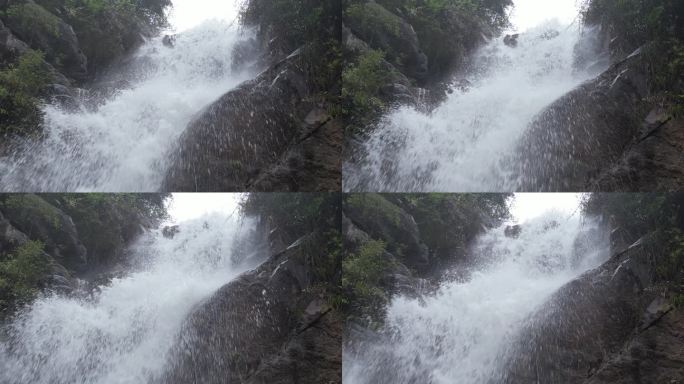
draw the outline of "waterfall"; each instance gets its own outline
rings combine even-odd
[[[45,105],[44,110],[44,138],[18,143],[6,157],[0,157],[0,191],[63,191],[150,192],[159,191],[169,163],[168,159],[174,145],[194,115],[220,96],[255,74],[248,70],[237,70],[233,68],[234,47],[251,36],[252,32],[240,30],[236,25],[222,21],[207,21],[199,26],[177,35],[173,48],[165,45],[161,36],[150,40],[141,47],[118,74],[128,84],[92,107],[85,101],[76,112],[56,105]]]
[[[506,226],[491,230],[481,236],[471,251],[472,266],[467,278],[442,282],[436,293],[419,298],[396,296],[387,309],[386,321],[378,336],[362,340],[348,340],[352,345],[344,349],[343,382],[351,384],[388,383],[473,384],[498,383],[502,373],[499,366],[507,355],[515,352],[512,346],[517,332],[535,310],[562,286],[584,272],[599,265],[607,258],[609,245],[597,222],[554,212],[550,212],[521,225],[521,232],[517,238],[506,236]]]
[[[39,298],[23,310],[4,331],[6,339],[0,339],[0,382],[8,384],[33,383],[67,384],[82,383],[141,383],[152,382],[164,373],[169,352],[176,341],[183,322],[195,307],[214,292],[246,270],[256,267],[260,261],[252,257],[244,257],[245,239],[255,225],[250,221],[241,221],[219,214],[213,214],[179,224],[179,232],[169,239],[159,230],[145,234],[129,250],[132,270],[91,291],[68,295],[60,294],[48,294]]]
[[[528,126],[545,107],[597,73],[575,68],[575,49],[582,36],[576,26],[562,26],[555,22],[547,22],[520,35],[514,48],[505,44],[504,37],[494,39],[476,52],[466,70],[454,79],[453,92],[440,106],[428,113],[417,108],[405,106],[392,111],[374,128],[360,148],[361,160],[345,164],[344,189],[348,191],[409,191],[422,192],[513,191],[519,189],[520,179],[511,163],[516,147]]]

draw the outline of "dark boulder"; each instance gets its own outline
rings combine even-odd
[[[313,102],[315,92],[305,47],[267,70],[256,78],[227,93],[200,113],[190,124],[180,139],[164,182],[163,189],[177,191],[196,191],[325,190],[339,190],[340,178],[339,166],[341,147],[341,133],[330,115],[323,111],[327,107]]]

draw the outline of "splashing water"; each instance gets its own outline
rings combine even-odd
[[[350,191],[448,191],[516,191],[520,181],[509,163],[516,146],[528,126],[545,107],[592,76],[588,72],[574,69],[574,50],[581,36],[577,28],[561,26],[553,21],[521,34],[516,48],[508,47],[500,37],[477,51],[465,76],[470,83],[450,95],[444,103],[428,114],[411,107],[402,107],[386,116],[361,147],[362,158],[359,162],[345,164],[344,189]]]
[[[55,105],[45,106],[45,138],[39,142],[23,143],[8,156],[0,159],[0,190],[13,191],[59,191],[152,192],[160,189],[168,164],[169,152],[194,115],[218,97],[254,75],[248,71],[236,71],[232,69],[233,49],[237,43],[249,37],[250,31],[241,32],[235,25],[220,21],[208,21],[201,25],[178,35],[173,48],[164,46],[161,36],[146,43],[135,53],[133,72],[124,74],[133,84],[106,100],[93,111],[83,107],[77,112],[70,112]]]
[[[505,237],[505,226],[490,231],[481,237],[472,252],[476,264],[466,281],[445,281],[434,295],[418,299],[399,296],[392,301],[388,309],[385,327],[379,340],[359,341],[353,352],[345,349],[344,383],[353,384],[380,383],[480,384],[497,382],[499,364],[511,347],[512,341],[526,319],[558,289],[587,270],[597,266],[606,259],[609,247],[596,222],[573,219],[557,213],[550,213],[523,224],[519,238]]]
[[[240,223],[223,215],[214,214],[180,224],[180,231],[170,240],[157,231],[144,235],[131,249],[133,262],[138,267],[125,276],[113,279],[109,285],[99,287],[99,292],[80,298],[56,294],[38,299],[8,326],[9,339],[0,343],[0,382],[9,384],[30,383],[70,384],[75,383],[145,383],[156,379],[163,373],[169,352],[185,319],[195,306],[242,272],[257,265],[262,260],[248,259],[237,262],[235,248],[253,226],[250,222]]]

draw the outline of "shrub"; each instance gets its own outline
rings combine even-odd
[[[342,74],[342,96],[346,111],[353,111],[353,114],[361,117],[379,112],[384,106],[383,101],[378,97],[381,87],[390,79],[390,74],[384,65],[383,67],[384,53],[376,50],[372,50],[359,57],[355,64],[351,64],[345,68]]]
[[[44,277],[48,270],[48,261],[43,252],[43,244],[38,241],[28,241],[0,260],[0,292],[4,292],[0,295],[0,308],[3,312],[10,307],[19,304],[23,304],[32,300],[39,291],[41,281]]]
[[[13,134],[27,134],[36,133],[42,119],[39,96],[42,89],[49,83],[51,76],[44,67],[43,54],[38,51],[29,51],[20,57],[17,63],[0,71],[0,135]]]
[[[357,252],[345,258],[342,263],[342,288],[352,297],[348,299],[356,308],[367,307],[372,308],[382,304],[386,301],[386,297],[383,291],[380,287],[380,281],[384,271],[387,267],[388,261],[382,257],[385,250],[385,243],[381,241],[369,241],[361,246]]]

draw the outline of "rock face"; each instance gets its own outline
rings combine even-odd
[[[227,93],[199,114],[190,124],[180,140],[163,186],[163,190],[180,191],[253,191],[279,190],[284,191],[304,190],[311,191],[340,189],[340,173],[341,129],[323,107],[312,101],[314,93],[311,75],[308,71],[307,59],[301,51],[297,51],[256,78]]]
[[[428,58],[421,50],[418,37],[412,26],[402,18],[389,11],[380,4],[373,2],[367,2],[350,7],[347,12],[352,14],[347,19],[348,26],[354,34],[367,43],[371,48],[381,50],[386,53],[389,61],[401,63],[398,68],[409,76],[419,79],[424,79],[428,73]]]
[[[177,346],[172,353],[170,373],[161,381],[167,383],[237,383],[252,384],[341,383],[341,322],[337,314],[322,297],[309,293],[312,282],[305,260],[315,256],[310,252],[320,252],[320,246],[312,235],[303,238],[276,254],[254,271],[247,273],[222,288],[192,314],[184,326]]]
[[[125,248],[141,234],[144,228],[151,228],[155,221],[146,217],[135,209],[124,203],[120,204],[114,201],[96,208],[78,201],[65,204],[64,195],[53,194],[40,196],[28,194],[0,195],[0,262],[5,262],[16,251],[30,242],[39,243],[42,248],[38,249],[39,265],[26,265],[33,262],[27,259],[16,265],[10,274],[0,270],[0,276],[9,287],[22,286],[32,290],[46,289],[69,293],[78,285],[74,277],[89,279],[110,270],[125,259]],[[4,289],[0,291],[0,320],[14,311],[15,297],[7,297],[8,293]],[[14,281],[21,278],[27,281]]]
[[[672,383],[684,380],[684,346],[681,342],[684,314],[681,309],[675,310],[654,285],[658,261],[663,257],[662,240],[647,236],[624,250],[617,253],[605,264],[561,288],[530,320],[524,331],[518,336],[515,351],[504,366],[501,383],[521,383],[540,382],[552,384],[593,383]]]
[[[23,1],[10,7],[7,13],[7,26],[20,38],[33,48],[43,51],[46,55],[46,61],[58,63],[58,68],[68,77],[81,80],[85,79],[87,72],[87,59],[81,51],[78,40],[71,26],[39,5],[31,1]]]
[[[684,147],[684,121],[659,106],[658,95],[653,93],[652,86],[654,81],[649,57],[651,45],[645,45],[617,62],[595,79],[586,83],[557,100],[536,117],[518,146],[518,174],[522,175],[522,189],[540,191],[592,190],[603,191],[677,191],[684,181],[684,158],[680,155]]]

